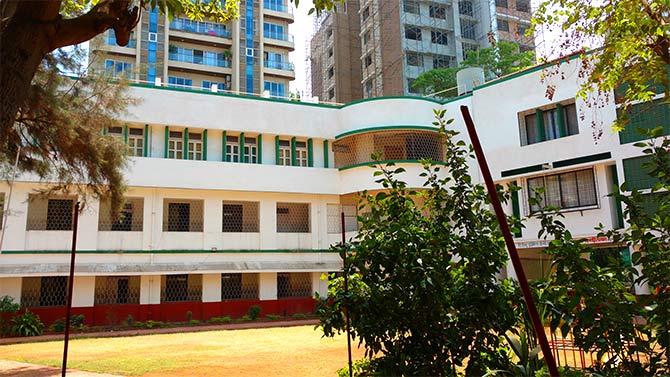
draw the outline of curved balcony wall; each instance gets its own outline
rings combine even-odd
[[[415,126],[414,129],[402,129],[361,131],[354,134],[341,135],[333,144],[333,148],[335,159],[335,167],[342,170],[369,165],[374,163],[372,156],[376,154],[381,161],[408,162],[419,161],[423,159],[430,159],[437,162],[444,161],[444,142],[443,137],[436,129],[432,131],[431,127]]]

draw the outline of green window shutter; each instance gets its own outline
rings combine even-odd
[[[183,138],[183,159],[188,159],[188,146],[189,138],[188,133],[189,135],[189,129],[187,128],[184,129]]]
[[[616,216],[615,229],[620,229],[624,227],[624,221],[621,201],[618,197],[615,201]],[[610,168],[612,182],[613,188],[618,189],[620,185],[618,177],[617,166],[612,164],[609,168]]]
[[[207,130],[204,130],[203,133],[203,151],[202,158],[203,160],[207,160]]]
[[[623,159],[624,177],[627,190],[633,190],[635,189],[640,190],[652,188],[658,181],[658,179],[650,175],[648,169],[645,165],[652,160],[650,156],[643,156],[641,157]]]
[[[563,137],[568,136],[567,125],[566,126],[565,115],[565,111],[563,105],[559,104],[558,103],[556,108],[557,114],[557,119],[559,130],[559,137]]]
[[[520,220],[521,216],[519,198],[520,191],[518,191],[513,193],[511,198],[512,200],[512,205],[513,213],[514,217],[515,217]],[[522,236],[522,230],[520,229],[514,233],[514,236],[518,238]],[[513,183],[515,186],[517,183],[515,180]]]
[[[544,124],[543,110],[537,109],[536,112],[536,124],[538,139],[541,143],[541,141],[546,141],[547,139]]]
[[[127,123],[123,128],[123,136],[124,144],[128,145],[128,141],[129,129]]]
[[[164,158],[168,158],[168,152],[169,134],[169,127],[167,126],[165,126],[164,139]]]
[[[291,166],[297,166],[296,146],[296,137],[292,137],[291,140]]]
[[[324,140],[323,144],[324,154],[324,168],[329,168],[329,151],[328,146],[329,148],[329,144],[328,140]]]
[[[314,166],[313,159],[313,141],[311,138],[307,140],[308,158],[308,167],[312,167]]]
[[[262,134],[259,134],[257,137],[257,162],[258,164],[262,164]]]
[[[280,164],[280,151],[279,140],[280,140],[279,136],[275,136],[275,164],[278,165]]]
[[[663,135],[670,135],[670,104],[664,103],[664,99],[660,99],[649,102],[639,103],[632,106],[628,111],[628,123],[625,127],[619,134],[620,144],[625,144],[647,139],[647,137],[639,130],[651,130],[658,127],[663,127]]]
[[[227,135],[226,131],[223,131],[222,138],[222,161],[226,162],[227,160],[226,147],[227,149]]]
[[[148,157],[149,155],[149,128],[148,124],[145,124],[144,131],[144,137],[143,144],[144,142],[143,155],[144,157]]]
[[[240,133],[239,138],[239,149],[240,153],[239,160],[241,163],[246,163],[248,162],[246,158],[245,157],[244,149],[245,143],[245,138],[244,133]]]

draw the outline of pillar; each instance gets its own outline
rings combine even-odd
[[[161,300],[160,294],[161,294],[161,275],[141,275],[140,290],[140,304],[146,305],[147,304],[160,304]]]
[[[221,284],[221,274],[202,274],[202,302],[217,302],[221,301],[221,293],[222,289]]]
[[[259,296],[260,300],[277,300],[277,272],[265,272],[263,273],[259,273]]]

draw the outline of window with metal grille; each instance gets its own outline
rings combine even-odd
[[[328,92],[328,97],[330,100],[334,100],[335,96],[335,88],[330,88]]]
[[[372,65],[372,53],[368,54],[364,57],[364,67],[366,68]]]
[[[297,166],[306,167],[308,166],[308,154],[307,143],[304,141],[297,141],[295,142],[296,148],[295,147],[296,157],[296,162]]]
[[[507,8],[508,6],[508,1],[506,0],[495,0],[495,3],[497,7]]]
[[[161,275],[161,302],[173,302],[196,301],[202,301],[202,274],[180,274],[178,275]]]
[[[474,17],[474,13],[472,1],[468,0],[461,0],[463,1],[459,1],[459,13],[462,15],[471,16],[469,17]],[[463,21],[462,19],[461,22]]]
[[[365,46],[369,43],[371,36],[371,34],[369,30],[363,34],[363,45]]]
[[[345,222],[345,232],[358,231],[357,209],[355,205],[327,204],[327,229],[329,234],[341,234],[342,230],[341,221],[341,213],[344,212]]]
[[[529,112],[523,112],[522,117],[523,123],[520,128],[521,132],[521,144],[522,146],[578,134],[579,130],[575,103],[564,105],[557,105],[553,108],[545,110],[537,110]]]
[[[168,199],[164,199],[163,214],[163,231],[168,232],[202,232],[204,220],[204,202],[200,200]]]
[[[277,273],[277,296],[279,299],[297,297],[310,297],[313,295],[312,288],[311,274],[302,272],[298,273],[288,273],[285,272],[281,273]]]
[[[598,203],[594,172],[592,168],[527,179],[527,184],[529,199],[539,197],[540,201],[539,205],[531,202],[530,209],[531,214],[536,212],[546,207],[553,207],[561,209],[569,209],[596,206]],[[540,194],[536,193],[538,189],[544,191]]]
[[[421,29],[417,27],[413,26],[405,26],[404,34],[406,39],[417,40],[415,41],[420,41],[422,40]]]
[[[129,149],[129,152],[131,156],[141,157],[144,156],[144,129],[142,128],[128,127],[128,140],[127,144]]]
[[[203,141],[201,133],[195,133],[189,132],[188,137],[188,160],[203,160]]]
[[[623,165],[625,182],[627,190],[639,190],[650,189],[659,182],[658,178],[650,175],[651,169],[649,165],[651,161],[651,156],[640,156],[642,157],[629,158],[622,161]]]
[[[445,7],[441,5],[431,4],[429,7],[429,15],[431,18],[442,19],[446,19],[446,7]]]
[[[34,195],[29,195],[27,219],[26,230],[54,230],[61,231],[72,230],[72,226],[74,205],[74,198],[66,197],[47,197],[40,195]]]
[[[222,232],[235,232],[254,233],[259,232],[259,202],[243,201],[223,201],[223,219]]]
[[[499,18],[497,20],[497,30],[502,31],[509,32],[509,23],[507,20],[503,20]]]
[[[431,30],[431,42],[435,44],[446,45],[448,44],[447,32],[437,31],[433,30],[432,32]]]
[[[254,300],[259,298],[259,274],[255,273],[223,273],[221,276],[221,301],[230,300],[239,300],[241,299]]]
[[[140,276],[95,276],[95,292],[94,301],[95,305],[131,304],[139,304],[140,296]]]
[[[631,106],[628,110],[628,123],[624,129],[619,133],[620,143],[622,144],[640,141],[649,138],[640,129],[644,131],[648,131],[658,127],[662,127],[664,135],[670,134],[670,108],[665,99],[661,98],[650,102],[639,103]]]
[[[362,21],[364,21],[368,19],[370,14],[370,11],[369,6],[367,7],[365,7],[361,13]]]
[[[310,205],[307,203],[277,203],[276,211],[277,233],[310,233]]]
[[[250,137],[245,137],[244,144],[244,162],[251,163],[258,163],[258,152],[257,154],[258,149],[257,142],[256,138]]]
[[[370,79],[366,81],[364,85],[364,92],[365,98],[368,98],[372,96],[373,90],[373,79]]]
[[[522,12],[530,12],[531,8],[530,7],[530,1],[528,0],[516,0],[516,10]]]
[[[404,0],[403,3],[403,8],[404,12],[413,14],[420,15],[420,7],[417,1],[408,0]]]
[[[468,20],[461,19],[460,21],[461,33],[461,37],[473,40],[477,39],[476,36],[476,29],[477,25],[476,21]]]
[[[123,140],[123,127],[117,126],[112,126],[114,127],[109,127],[107,130],[108,135],[110,135],[118,138],[122,140]]]
[[[444,68],[451,67],[454,61],[454,57],[445,55],[433,55],[433,68],[437,69],[438,68]]]
[[[291,148],[290,141],[286,140],[279,140],[279,165],[287,166],[291,166],[292,165],[291,160]]]
[[[470,52],[478,51],[479,47],[477,44],[462,42],[462,53],[464,57],[467,57]]]
[[[226,136],[226,162],[240,162],[240,154],[239,137],[235,136]]]
[[[100,203],[98,231],[143,231],[143,198],[127,198],[122,209],[118,216],[114,217],[111,210],[111,203],[109,199],[103,199]]]
[[[416,52],[408,51],[406,53],[407,63],[410,67],[411,66],[423,67],[423,55],[420,54]]]
[[[66,296],[68,284],[68,278],[64,276],[52,276],[48,277],[26,277],[22,278],[21,293],[21,306],[26,308],[35,307],[43,307],[64,306],[66,303]]]
[[[183,159],[183,133],[179,131],[169,131],[168,150],[168,158],[175,159]]]

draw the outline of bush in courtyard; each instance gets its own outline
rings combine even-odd
[[[261,312],[261,310],[260,306],[256,305],[252,305],[248,310],[248,315],[251,320],[256,320],[259,316]]]
[[[197,320],[192,320],[194,319],[190,320],[186,323],[190,326],[195,326],[201,323],[201,321]]]
[[[44,324],[37,315],[27,310],[23,313],[13,318],[12,323],[11,332],[13,335],[26,337],[29,336],[38,336],[42,334],[44,329]]]
[[[10,315],[17,312],[20,308],[19,304],[14,302],[13,298],[9,296],[4,296],[0,298],[0,336],[7,335],[11,330],[9,318]]]
[[[297,319],[303,319],[307,318],[307,315],[303,313],[294,313],[292,316],[292,318]]]
[[[71,329],[78,330],[82,330],[86,328],[85,324],[85,317],[82,313],[77,315],[71,315],[70,320]],[[64,332],[65,328],[65,318],[58,319],[49,327],[49,331],[56,332]]]
[[[520,301],[510,281],[496,279],[508,260],[504,243],[484,186],[472,184],[468,164],[475,160],[472,151],[463,141],[457,141],[457,132],[446,129],[445,110],[436,110],[436,123],[445,139],[445,167],[424,160],[425,191],[417,192],[410,190],[397,176],[405,171],[392,165],[379,166],[375,174],[383,191],[374,194],[364,193],[359,212],[367,215],[359,217],[360,226],[357,238],[346,244],[333,247],[345,260],[345,274],[351,277],[349,295],[344,294],[342,278],[333,278],[329,283],[329,296],[318,303],[318,313],[325,337],[344,331],[343,308],[349,307],[352,334],[365,349],[367,358],[375,357],[372,368],[383,375],[456,375],[481,376],[492,370],[509,370],[513,368],[505,347],[504,335],[514,327],[513,303]],[[508,194],[500,192],[502,199],[508,199]]]
[[[269,314],[265,316],[267,319],[273,321],[278,320],[282,318],[280,315],[273,314]]]
[[[227,316],[224,316],[220,317],[213,317],[208,320],[209,323],[216,324],[226,324],[231,322],[232,321],[231,317]]]

